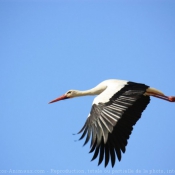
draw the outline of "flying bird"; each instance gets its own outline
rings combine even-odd
[[[84,145],[88,142],[91,137],[90,151],[93,155],[92,160],[96,159],[99,154],[99,158],[98,165],[104,160],[105,168],[108,164],[110,160],[113,168],[117,157],[120,162],[121,158],[121,152],[125,153],[127,143],[133,129],[133,127],[140,118],[142,113],[150,102],[150,96],[156,97],[170,102],[175,102],[175,96],[166,96],[160,91],[156,89],[143,84],[123,80],[111,79],[102,82],[95,87],[89,90],[84,91],[74,90],[70,90],[63,95],[49,102],[49,103],[53,103],[58,101],[75,97],[90,95],[97,95],[93,101],[91,110],[85,123],[81,130],[77,133],[79,134],[82,133],[80,140],[86,136]]]

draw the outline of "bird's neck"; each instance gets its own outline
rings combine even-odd
[[[98,95],[103,92],[106,88],[105,86],[103,87],[99,87],[97,86],[93,88],[88,90],[82,91],[76,91],[78,92],[77,95],[77,96],[81,96],[92,95]]]

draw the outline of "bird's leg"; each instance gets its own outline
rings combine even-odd
[[[149,93],[148,95],[156,97],[170,102],[175,102],[175,96],[167,96],[154,93]]]
[[[165,96],[160,90],[150,87],[146,90],[146,91],[144,95],[147,95],[156,97],[170,102],[175,102],[175,96]]]

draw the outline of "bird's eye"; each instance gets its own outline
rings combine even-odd
[[[71,94],[71,91],[68,91],[67,94]]]

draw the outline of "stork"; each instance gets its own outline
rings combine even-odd
[[[148,86],[144,84],[129,81],[121,80],[111,79],[102,82],[95,87],[89,90],[84,91],[74,90],[70,90],[63,95],[49,102],[49,103],[53,103],[58,101],[75,97],[90,95],[99,95],[94,99],[90,113],[84,125],[78,134],[82,133],[80,140],[86,136],[84,146],[89,140],[91,137],[90,152],[94,153],[91,161],[97,158],[99,154],[99,158],[98,165],[100,165],[104,159],[105,168],[111,159],[112,168],[114,165],[117,157],[120,162],[121,158],[121,152],[125,153],[127,143],[133,129],[133,127],[140,118],[142,113],[150,102],[150,96],[156,97],[170,102],[175,102],[175,96],[166,96],[160,91],[154,88]]]

